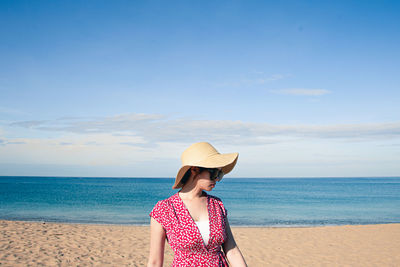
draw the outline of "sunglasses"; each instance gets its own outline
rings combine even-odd
[[[210,174],[210,180],[214,180],[220,182],[224,175],[223,171],[216,168],[202,168],[205,170],[209,172]]]

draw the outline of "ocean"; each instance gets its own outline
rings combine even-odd
[[[400,177],[383,178],[225,178],[209,193],[222,199],[227,210],[229,221],[232,226],[259,226],[286,227],[361,224],[400,223]],[[0,219],[12,220],[102,224],[149,225],[149,213],[158,200],[165,199],[178,191],[171,189],[173,178],[90,178],[68,177],[10,177],[0,176]]]

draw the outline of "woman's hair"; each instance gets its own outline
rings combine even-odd
[[[180,182],[182,186],[182,188],[189,179],[191,174],[191,168],[189,168],[184,175]]]
[[[184,175],[180,182],[182,186],[182,188],[189,179],[191,174],[191,168],[189,168]],[[198,167],[199,169],[200,174],[202,171],[206,169],[207,168],[202,167]]]

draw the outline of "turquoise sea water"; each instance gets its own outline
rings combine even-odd
[[[277,226],[281,227],[356,224],[400,223],[400,178],[224,178],[209,194],[221,197],[227,209],[230,224],[236,226]],[[178,191],[170,189],[174,179],[164,178],[93,178],[39,177],[0,177],[0,219],[57,222],[149,225],[149,213],[157,201],[168,197]]]

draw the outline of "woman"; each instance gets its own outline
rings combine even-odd
[[[174,252],[174,260],[172,266],[228,266],[228,262],[233,266],[247,266],[243,257],[234,240],[227,218],[227,211],[219,198],[209,195],[204,191],[211,191],[215,186],[216,182],[221,180],[223,175],[229,173],[234,167],[237,161],[238,153],[220,154],[211,144],[203,142],[193,144],[182,153],[182,166],[176,177],[173,189],[182,188],[179,192],[164,200],[159,201],[150,213],[151,219],[151,231],[150,252],[148,267],[163,266],[165,238]]]

